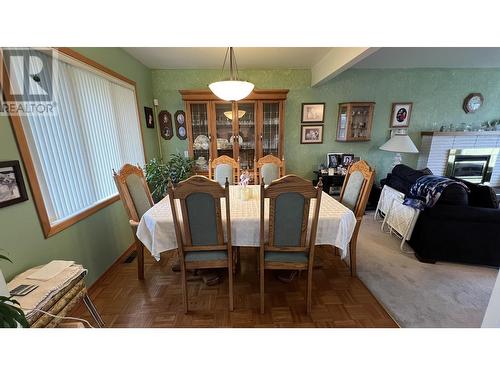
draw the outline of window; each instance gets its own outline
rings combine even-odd
[[[25,116],[11,117],[14,125],[18,124],[22,129],[22,134],[16,129],[16,137],[24,136],[38,185],[37,189],[32,189],[36,200],[35,190],[39,191],[44,203],[36,202],[46,236],[53,234],[110,203],[117,201],[117,190],[112,177],[112,169],[119,170],[124,163],[143,165],[145,161],[136,98],[135,83],[124,80],[63,54],[58,54],[57,73],[52,81],[54,85],[56,112],[52,115],[34,113]],[[10,84],[14,89],[22,84],[23,72],[22,64],[16,66],[10,63]],[[50,55],[43,55],[42,59],[51,59]],[[49,79],[41,73],[40,80]],[[30,175],[26,160],[23,156],[28,174]]]

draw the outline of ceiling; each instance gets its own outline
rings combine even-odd
[[[372,54],[356,64],[353,68],[371,68],[375,69],[384,68],[496,68],[500,67],[500,48],[468,48],[464,47],[454,48],[427,47],[419,48],[398,48],[382,48]]]
[[[196,47],[182,48],[174,47],[170,48],[166,47],[157,48],[151,47],[129,47],[124,49],[134,57],[148,67],[152,69],[176,69],[181,68],[194,69],[198,68],[213,69],[220,69],[223,64],[226,48],[220,47]],[[255,68],[259,69],[272,68],[310,68],[324,56],[331,48],[326,47],[314,48],[316,47],[268,48],[243,47],[234,49],[239,69],[251,69]]]
[[[382,48],[354,47],[281,47],[277,48],[265,47],[244,47],[235,49],[239,69],[262,69],[285,68],[297,69],[302,68],[311,70],[313,78],[313,85],[321,84],[349,68],[359,69],[406,68],[500,68],[500,48],[467,48],[463,47],[453,48],[429,47],[386,47]],[[221,69],[227,49],[223,47],[136,47],[130,47],[124,49],[149,68],[154,69]]]

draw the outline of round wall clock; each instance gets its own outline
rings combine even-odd
[[[464,100],[463,104],[463,108],[466,113],[473,113],[477,111],[481,106],[483,104],[484,98],[482,94],[478,93],[470,93]]]

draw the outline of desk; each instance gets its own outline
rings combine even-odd
[[[248,187],[251,191],[251,199],[244,201],[240,199],[240,186],[230,186],[231,227],[232,241],[232,246],[251,247],[260,247],[260,185],[253,185]],[[332,245],[338,248],[343,259],[348,254],[348,245],[355,227],[356,220],[352,211],[328,195],[323,193],[320,210],[317,231],[316,244]],[[137,237],[158,261],[162,252],[177,249],[177,243],[169,199],[167,196],[147,211],[141,218],[137,231]],[[312,199],[310,207],[310,218],[313,214],[316,200]],[[221,199],[221,211],[225,212],[225,200]],[[265,207],[265,215],[268,216],[268,201]],[[224,222],[226,214],[222,214]],[[179,204],[177,210],[181,212]]]

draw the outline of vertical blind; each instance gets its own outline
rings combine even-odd
[[[95,71],[66,61],[59,60],[53,62],[58,64],[57,74],[54,78],[56,91],[56,112],[52,115],[33,113],[23,117],[23,128],[26,136],[49,219],[52,224],[59,222],[101,202],[116,194],[117,190],[112,177],[112,169],[118,170],[125,163],[138,164],[143,165],[145,161],[139,122],[134,87]],[[21,86],[22,66],[13,66],[11,72],[11,85]],[[42,73],[40,79],[51,79]]]

